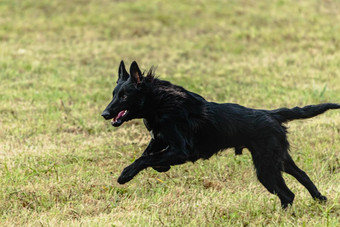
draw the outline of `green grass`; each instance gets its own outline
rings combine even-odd
[[[168,173],[160,174],[151,169],[142,172],[126,185],[120,186],[116,181],[122,169],[142,153],[150,137],[139,119],[115,129],[99,115],[110,100],[119,62],[122,58],[128,63],[135,59],[144,70],[154,65],[160,78],[169,80],[216,102],[236,102],[249,107],[270,109],[327,102],[340,102],[340,1],[301,0],[257,1],[181,1],[120,1],[98,0],[94,1],[0,0],[0,226],[179,226],[338,226],[340,209],[340,111],[331,111],[310,120],[291,122],[289,126],[292,155],[300,167],[305,170],[318,187],[330,200],[324,205],[313,201],[305,188],[289,175],[283,175],[296,196],[295,204],[287,211],[282,211],[277,197],[268,193],[256,179],[249,152],[245,151],[243,156],[235,157],[231,149],[208,160],[173,167]]]

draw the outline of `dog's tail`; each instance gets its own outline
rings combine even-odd
[[[304,119],[313,117],[323,113],[328,110],[331,109],[340,109],[340,104],[332,103],[325,103],[321,104],[315,105],[310,105],[303,107],[295,107],[291,109],[287,108],[283,108],[272,110],[268,112],[280,122],[283,123],[293,120],[298,119]]]

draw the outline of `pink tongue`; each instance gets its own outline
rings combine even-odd
[[[118,121],[119,117],[120,118],[125,114],[126,110],[121,110],[123,111],[120,111],[116,117],[111,120],[114,122]]]
[[[120,111],[116,117],[115,120],[116,121],[124,115],[126,111],[124,110],[122,111]]]

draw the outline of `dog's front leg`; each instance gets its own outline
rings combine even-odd
[[[142,170],[148,167],[166,166],[182,164],[188,161],[189,153],[186,147],[186,142],[180,131],[179,131],[174,123],[167,121],[167,125],[163,126],[162,137],[164,138],[163,143],[168,144],[166,148],[155,152],[149,153],[149,155],[143,155],[139,158],[133,163],[124,169],[121,175],[118,179],[118,183],[123,184],[129,181]],[[149,147],[156,145],[154,144]]]
[[[182,149],[180,149],[168,147],[166,151],[155,153],[157,154],[146,156],[142,156],[136,160],[132,164],[125,168],[118,179],[118,183],[123,184],[129,181],[142,170],[147,168],[148,167],[161,166],[161,167],[173,165],[177,165],[185,163],[188,159]]]
[[[140,162],[137,161],[141,158],[135,160],[132,164],[126,167],[125,167],[117,181],[118,181],[119,184],[124,184],[129,181],[132,180],[135,175],[136,175],[143,169]],[[148,157],[146,156],[140,156],[143,157]]]
[[[122,171],[121,175],[118,180],[119,184],[123,184],[129,181],[142,170],[147,167],[142,165],[141,160],[143,158],[147,159],[160,152],[164,152],[167,147],[165,143],[160,140],[155,139],[151,139],[150,143],[149,144],[139,159],[135,160],[132,164],[128,166]],[[169,170],[170,169],[170,165],[163,166],[157,165],[159,166],[150,166],[154,169],[159,172],[165,172]]]
[[[142,155],[143,156],[145,156],[152,155],[152,154],[157,152],[165,148],[167,145],[163,142],[157,139],[151,139],[147,147],[144,151]]]
[[[143,153],[142,156],[154,155],[155,153],[165,151],[163,150],[167,148],[167,145],[163,142],[157,139],[151,139],[150,143],[149,144]],[[169,166],[152,166],[153,169],[159,172],[165,172],[169,171],[171,167]]]

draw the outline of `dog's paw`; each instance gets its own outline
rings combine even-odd
[[[120,184],[124,184],[130,181],[133,177],[126,176],[122,176],[122,175],[118,178],[117,182]]]
[[[153,166],[152,168],[157,171],[160,172],[165,172],[169,171],[171,167],[169,166]]]
[[[317,198],[316,199],[321,202],[326,202],[327,201],[327,197],[322,195],[321,195]]]
[[[132,177],[136,176],[131,174],[126,173],[122,173],[118,179],[117,182],[120,184],[124,184],[128,182],[134,178]]]
[[[133,178],[136,174],[134,169],[133,164],[125,168],[124,169],[121,174],[117,181],[120,184],[124,184],[133,179]]]
[[[119,184],[123,184],[131,180],[142,170],[146,168],[142,163],[140,160],[136,160],[135,162],[125,168],[124,169],[121,174],[117,181],[118,181]]]

